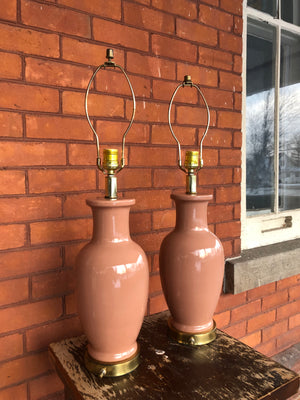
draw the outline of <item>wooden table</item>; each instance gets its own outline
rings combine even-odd
[[[86,340],[85,336],[68,339],[49,345],[49,352],[57,371],[65,386],[67,400],[107,400],[112,399],[125,400],[175,400],[179,399],[192,400],[256,400],[260,399],[271,400],[287,399],[296,392],[299,385],[299,376],[294,372],[288,369],[221,331],[217,330],[218,336],[214,342],[200,347],[181,345],[168,338],[167,333],[167,323],[168,313],[160,313],[145,319],[139,338],[141,349],[141,364],[135,371],[122,377],[114,378],[100,378],[89,373],[83,364],[83,356],[86,345]]]

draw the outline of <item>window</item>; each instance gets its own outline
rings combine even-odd
[[[300,237],[300,26],[300,0],[247,0],[244,7],[245,24],[244,33],[244,81],[246,89],[244,93],[243,126],[244,135],[243,154],[242,238],[242,248],[246,249],[288,240]]]

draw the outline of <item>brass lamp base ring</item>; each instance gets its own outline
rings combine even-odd
[[[120,362],[114,363],[101,362],[95,359],[90,356],[87,349],[86,350],[84,356],[84,362],[87,369],[94,374],[100,377],[116,377],[124,375],[131,372],[137,368],[139,364],[139,345],[137,351],[137,352],[129,358]]]
[[[172,320],[171,316],[168,320],[169,336],[176,340],[179,343],[188,345],[199,346],[207,344],[215,340],[217,336],[216,331],[216,324],[214,320],[213,321],[213,326],[211,330],[206,332],[197,333],[185,332],[177,330],[172,324]]]

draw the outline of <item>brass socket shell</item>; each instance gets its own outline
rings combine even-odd
[[[116,149],[104,149],[103,152],[103,168],[108,171],[113,171],[117,169],[118,169],[119,165],[118,156],[118,150]]]
[[[199,166],[199,152],[197,151],[186,151],[185,156],[185,161],[184,165],[188,170],[196,168]]]

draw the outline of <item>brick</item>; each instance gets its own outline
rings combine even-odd
[[[155,272],[159,271],[159,254],[154,254],[152,257],[152,261],[151,272]]]
[[[237,73],[241,74],[243,69],[242,57],[237,55],[234,55],[233,71]]]
[[[166,11],[169,13],[171,13],[185,17],[185,18],[194,19],[197,17],[197,7],[195,3],[189,0],[182,0],[179,2],[174,3],[171,9],[168,0],[152,0],[152,6],[161,10]]]
[[[218,168],[207,168],[203,174],[199,173],[198,176],[198,184],[201,185],[212,185],[223,184],[227,184],[232,182],[232,169],[230,168],[226,168],[222,169]],[[204,152],[204,157],[205,155],[205,150]]]
[[[74,140],[85,140],[89,141],[93,140],[93,134],[88,124],[86,119],[85,119],[51,116],[29,115],[26,118],[26,136],[32,138],[51,139]]]
[[[26,198],[22,197],[18,198],[8,198],[0,199],[0,222],[4,223],[25,221],[28,220],[53,218],[61,216],[61,199],[57,197],[51,197],[34,197]]]
[[[138,121],[152,122],[152,121],[157,123],[160,122],[168,122],[168,104],[162,104],[157,102],[141,101],[137,101],[137,110],[135,119]],[[132,110],[132,106],[131,102],[126,102],[126,117],[129,119],[131,116]],[[171,115],[171,121],[173,118]]]
[[[66,269],[66,270],[57,271],[53,272],[45,273],[33,276],[31,281],[31,291],[33,299],[40,299],[44,298],[64,295],[70,292],[74,291],[75,281],[75,270]]]
[[[227,166],[240,166],[241,164],[241,150],[230,149],[221,149],[220,152],[220,165]]]
[[[251,318],[248,321],[248,325],[247,329],[248,333],[250,333],[259,329],[261,329],[270,325],[275,322],[276,311],[274,310],[268,312],[259,314],[258,316]]]
[[[70,165],[93,165],[93,166],[97,165],[96,157],[97,157],[96,147],[95,144],[81,144],[75,143],[77,144],[70,144],[68,147],[68,158]]]
[[[128,191],[124,192],[124,198],[135,198],[136,204],[132,208],[133,211],[144,210],[142,211],[159,209],[172,208],[172,201],[170,198],[171,190],[158,190],[156,189],[152,190],[150,189],[146,191],[141,190],[135,191]]]
[[[198,59],[199,64],[209,67],[231,71],[233,65],[232,54],[231,54],[227,52],[209,48],[203,47],[200,46],[198,52],[199,50],[199,54]],[[238,72],[240,71],[235,71]]]
[[[153,34],[152,37],[152,49],[155,55],[157,56],[173,58],[186,61],[192,62],[196,62],[197,58],[197,47],[194,45],[184,41],[166,37]]]
[[[77,298],[77,294],[76,292],[69,295],[65,296],[65,300],[66,314],[69,315],[74,314],[78,312],[77,307],[78,303]]]
[[[21,78],[22,70],[22,62],[21,57],[15,54],[1,52],[0,55],[0,77],[2,78],[15,79],[19,79]]]
[[[2,306],[20,302],[27,300],[29,295],[29,289],[28,278],[22,278],[18,279],[14,279],[0,282],[0,306]]]
[[[69,244],[65,245],[65,254],[64,267],[69,267],[73,268],[75,265],[75,261],[77,256],[79,252],[86,244],[87,243],[80,243],[78,244]]]
[[[153,232],[151,233],[135,235],[134,237],[134,241],[138,243],[142,248],[145,252],[154,252],[159,251],[161,243],[163,239],[166,235],[166,232]]]
[[[45,170],[41,170],[31,170],[28,172],[29,184],[29,189],[31,193],[61,192],[75,191],[82,190],[91,190],[96,188],[96,178],[95,171],[90,169],[80,169],[82,170],[74,169],[59,170],[53,169]]]
[[[1,333],[21,329],[23,329],[32,325],[39,324],[43,323],[47,321],[53,320],[61,316],[62,312],[62,306],[61,299],[52,299],[39,302],[31,303],[3,309],[0,310],[1,324]]]
[[[55,392],[62,391],[64,388],[64,386],[57,374],[53,373],[52,374],[40,377],[29,382],[30,394],[30,396],[31,400],[39,400],[39,399]]]
[[[49,165],[65,165],[66,163],[65,144],[61,143],[54,143],[20,142],[4,141],[0,143],[0,165],[5,167],[8,166],[16,167],[14,166]]]
[[[291,316],[295,314],[299,313],[300,307],[300,299],[295,301],[290,302],[287,304],[277,308],[277,320],[283,319]]]
[[[239,204],[235,204],[234,207],[234,219],[240,219],[241,213],[241,205]]]
[[[223,311],[237,307],[246,302],[246,292],[244,292],[236,295],[228,294],[223,294],[219,299],[218,305],[216,311],[217,313]]]
[[[201,125],[203,126],[207,124],[207,113],[206,109],[197,107],[187,106],[178,106],[176,107],[177,111],[177,118],[176,122],[180,124],[187,124],[194,125],[198,126]],[[210,110],[210,119],[211,117],[210,124],[211,126],[215,126],[216,122],[216,113],[214,110]]]
[[[289,300],[295,300],[299,298],[300,298],[300,285],[296,286],[289,288]]]
[[[96,78],[96,88],[98,91],[105,92],[111,94],[117,94],[126,95],[132,98],[132,95],[127,81],[123,74],[116,69],[107,68],[106,70],[102,70],[97,73]],[[150,98],[152,92],[150,79],[144,77],[134,76],[129,75],[130,82],[134,82],[134,92],[136,97],[143,97]]]
[[[277,306],[279,306],[288,302],[288,291],[286,290],[282,291],[280,291],[263,297],[262,302],[262,310],[265,311],[269,309],[271,309]]]
[[[89,67],[82,67],[54,61],[48,61],[32,58],[25,58],[25,78],[27,82],[41,83],[47,85],[85,89],[89,82],[92,72]]]
[[[0,170],[0,194],[2,195],[21,194],[25,193],[25,175],[24,171],[16,171],[4,170]]]
[[[90,116],[122,117],[124,116],[124,100],[121,98],[110,96],[91,93],[88,98],[88,112]],[[63,103],[63,113],[68,114],[85,115],[84,102],[85,93],[73,92],[69,91],[63,93],[62,99]]]
[[[35,351],[43,349],[47,347],[51,343],[59,341],[69,337],[78,336],[82,334],[82,330],[80,322],[78,317],[71,318],[65,319],[32,329],[26,331],[26,342],[28,351]]]
[[[247,297],[248,301],[251,301],[259,298],[263,298],[263,297],[273,293],[275,292],[275,282],[272,283],[258,287],[254,289],[249,290],[247,293]]]
[[[221,147],[231,147],[232,143],[232,134],[230,131],[212,128],[209,128],[209,129],[205,138],[204,143],[206,146]]]
[[[180,63],[180,61],[177,65],[177,79],[182,81],[185,75],[191,75],[192,80],[195,84],[208,86],[215,87],[218,85],[218,78],[217,71],[210,68]]]
[[[286,332],[287,332],[288,328],[288,322],[289,321],[285,320],[274,324],[269,327],[266,327],[263,331],[263,341],[266,342],[272,339],[277,337]]]
[[[156,99],[165,100],[169,102],[173,93],[175,89],[178,85],[172,81],[168,81],[154,80],[153,83],[153,97]],[[181,88],[177,91],[175,99],[176,103],[180,102],[187,103],[196,104],[198,101],[198,95],[197,90],[192,88],[187,87],[185,88]]]
[[[229,51],[236,53],[240,55],[242,52],[242,38],[239,36],[234,35],[230,33],[220,32],[220,48],[224,50]]]
[[[0,253],[0,278],[7,278],[20,276],[25,275],[29,273],[33,273],[47,270],[51,269],[55,269],[61,267],[62,261],[59,247],[53,247],[55,248],[36,249],[32,250],[19,251],[4,253]]]
[[[91,34],[90,19],[88,15],[72,11],[64,8],[60,8],[55,5],[50,5],[42,4],[29,0],[22,0],[21,7],[21,11],[22,21],[25,25],[29,25],[55,31],[82,37],[90,38]]]
[[[236,147],[241,148],[242,146],[242,132],[240,131],[236,131],[235,133],[234,131],[233,138],[233,146]]]
[[[230,14],[214,8],[201,4],[200,3],[199,10],[199,21],[205,25],[208,25],[216,28],[219,29],[230,32],[232,30],[233,26],[233,16]]]
[[[172,135],[168,125],[152,125],[151,142],[153,144],[169,144],[176,145],[176,142]],[[196,145],[196,127],[186,127],[173,125],[172,128],[181,145]]]
[[[163,311],[168,309],[164,296],[161,294],[150,298],[149,301],[149,311],[150,315]]]
[[[197,44],[202,43],[211,46],[216,46],[218,39],[217,34],[217,30],[213,28],[200,24],[196,22],[192,22],[187,20],[178,18],[176,23],[176,27],[177,35],[183,39],[191,40],[197,42]]]
[[[234,93],[234,109],[238,111],[240,111],[242,108],[242,94],[240,93]]]
[[[230,321],[230,311],[225,311],[225,312],[217,314],[214,314],[214,319],[219,330],[220,329],[224,329],[224,327],[229,325]]]
[[[300,279],[300,275],[295,275],[281,280],[279,281],[277,281],[276,286],[277,290],[282,290],[288,287],[293,286],[298,284]]]
[[[240,187],[241,186],[231,186],[229,187],[223,187],[217,188],[216,193],[216,202],[219,203],[233,202],[240,201],[241,196]]]
[[[290,330],[277,338],[277,350],[281,351],[286,348],[290,347],[295,344],[299,342],[300,332],[300,326],[299,326],[295,328],[291,330]]]
[[[166,152],[164,148],[160,147],[146,147],[142,148],[140,147],[131,151],[130,156],[130,165],[139,166],[172,166],[176,165],[176,149],[170,149]]]
[[[177,186],[184,187],[185,185],[185,176],[183,172],[179,170],[177,166],[175,168],[175,162],[174,164],[174,168],[168,168],[164,169],[160,168],[159,169],[155,169],[153,173],[153,184],[155,188],[156,188],[179,187]]]
[[[156,293],[156,292],[160,292],[160,294],[162,290],[160,276],[159,274],[154,274],[156,275],[151,275],[149,281],[149,293],[150,295]]]
[[[210,108],[221,108],[232,109],[233,107],[233,98],[232,93],[228,92],[229,91],[224,91],[217,89],[213,89],[203,88],[203,93]]]
[[[205,3],[215,6],[219,6],[219,0],[203,0],[203,3]]]
[[[141,75],[150,76],[158,78],[169,79],[175,79],[176,75],[176,64],[174,61],[164,60],[162,58],[154,57],[138,54],[139,53],[127,52],[127,70],[130,72],[136,73]]]
[[[174,34],[175,30],[175,20],[173,16],[142,6],[126,2],[124,4],[124,20],[126,24],[132,25],[136,27],[143,28],[151,31],[155,31],[162,32],[168,34]]]
[[[8,360],[8,359],[16,357],[22,354],[23,352],[23,335],[19,333],[11,335],[7,336],[5,336],[0,338],[0,361]],[[0,399],[1,397],[1,391],[0,393]]]
[[[87,12],[87,13],[105,17],[112,19],[121,20],[121,0],[111,0],[108,2],[105,0],[97,0],[97,2],[92,2],[88,0],[58,0],[58,4],[61,4],[73,8]]]
[[[236,324],[231,324],[228,328],[227,326],[224,330],[228,335],[232,336],[237,339],[239,339],[245,336],[246,334],[246,321],[243,321]]]
[[[241,16],[242,14],[242,0],[238,0],[233,2],[232,0],[220,0],[220,7],[225,10],[231,13],[236,14]]]
[[[50,362],[49,363],[47,352],[37,354],[28,356],[4,363],[0,365],[0,388],[11,385],[15,383],[29,379],[42,374],[51,369]]]
[[[241,129],[241,113],[226,111],[219,111],[218,114],[218,127],[221,128],[228,128]]]
[[[233,237],[240,237],[241,233],[241,225],[240,221],[232,221],[234,222],[229,222],[221,223],[216,225],[216,235],[221,239]]]
[[[228,220],[232,220],[233,210],[233,206],[213,205],[209,205],[208,208],[208,223],[210,224]]]
[[[4,0],[1,2],[0,17],[2,19],[12,21],[16,21],[17,17],[17,6],[16,1],[10,0]]]
[[[54,89],[47,88],[27,85],[3,82],[0,82],[0,90],[2,94],[0,101],[0,107],[6,108],[19,109],[34,111],[57,112],[59,108],[59,100],[58,91]]]
[[[27,384],[23,384],[16,386],[2,390],[0,390],[0,398],[4,400],[4,399],[7,400],[26,399],[27,397]]]
[[[7,112],[3,111],[1,112],[0,113],[0,135],[4,137],[22,137],[23,133],[22,118],[21,114],[16,113],[12,112]]]
[[[219,85],[221,89],[229,90],[233,92],[237,92],[235,91],[241,92],[242,90],[242,82],[241,75],[239,75],[227,72],[220,71],[220,81]]]
[[[151,232],[151,214],[149,213],[145,213],[139,212],[141,213],[130,213],[130,220],[129,218],[130,226],[130,232],[134,234],[137,233]]]
[[[59,36],[55,34],[44,33],[18,27],[8,25],[0,24],[0,48],[3,50],[13,51],[17,51],[41,56],[58,58],[60,54],[59,51]]]
[[[254,348],[261,343],[261,331],[256,331],[258,332],[253,332],[253,333],[244,337],[240,339],[240,341],[249,346]]]
[[[153,214],[153,229],[155,230],[159,229],[172,228],[175,226],[176,216],[176,212],[173,208],[173,210],[166,210],[154,211]]]
[[[118,187],[120,190],[124,189],[145,188],[150,187],[152,186],[151,177],[152,172],[150,168],[148,169],[143,168],[141,169],[130,168],[126,168],[126,171],[118,175]]]
[[[289,329],[292,329],[296,327],[300,326],[300,314],[295,314],[297,315],[292,315],[289,319]]]
[[[256,350],[269,357],[271,357],[277,353],[276,339],[272,339],[272,340],[262,343],[256,347]]]
[[[233,31],[235,34],[239,34],[242,35],[243,31],[243,19],[239,17],[235,16],[234,17],[234,22]]]
[[[22,247],[25,245],[26,237],[26,229],[25,225],[21,224],[20,225],[14,224],[16,225],[1,225],[0,228],[0,250],[10,249],[15,248]]]
[[[66,242],[67,241],[85,239],[90,238],[92,233],[92,221],[89,219],[76,219],[74,220],[69,220],[41,222],[37,222],[30,224],[31,238],[31,243],[35,245],[37,244],[48,243]]]
[[[63,216],[68,218],[73,217],[90,217],[92,214],[91,209],[86,203],[87,198],[95,197],[95,193],[93,192],[94,193],[72,194],[65,196],[63,204]]]
[[[101,120],[96,122],[96,128],[97,132],[101,132],[100,137],[100,141],[103,143],[121,143],[123,134],[127,128],[129,122],[109,121],[105,121]],[[150,131],[149,125],[145,123],[137,123],[135,121],[130,130],[126,136],[126,144],[133,143],[149,143]]]
[[[143,51],[148,51],[149,47],[149,33],[142,30],[127,26],[117,23],[96,18],[93,18],[93,29],[94,39],[103,42],[107,42],[115,45],[127,47],[132,48]]]
[[[241,253],[241,240],[240,238],[236,238],[235,240],[234,238],[234,246],[232,256],[239,256]]]
[[[89,43],[74,39],[63,37],[62,40],[62,53],[63,59],[85,64],[97,66],[102,64],[106,59],[106,52],[107,46],[102,46],[97,44]],[[118,65],[124,65],[124,52],[118,49],[118,51],[114,52],[114,60]],[[94,2],[88,4],[99,4]]]
[[[231,312],[231,323],[234,323],[248,318],[256,314],[260,313],[261,309],[261,301],[259,300],[255,300],[255,301],[247,303],[238,307],[234,308]]]

